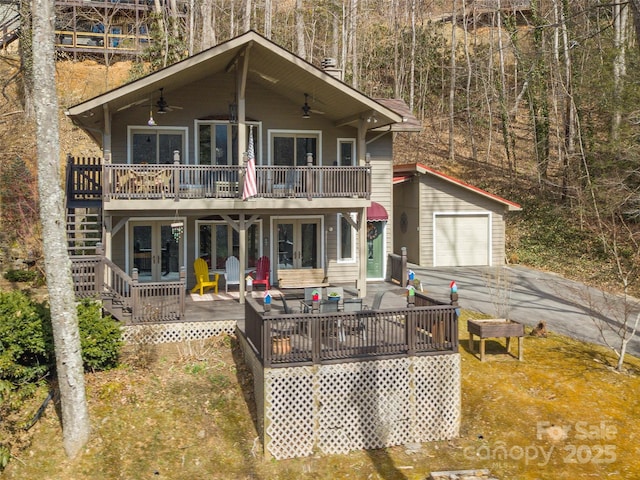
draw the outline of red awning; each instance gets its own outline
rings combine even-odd
[[[388,220],[388,215],[386,209],[380,204],[376,202],[372,202],[370,207],[367,208],[367,221],[384,221]]]

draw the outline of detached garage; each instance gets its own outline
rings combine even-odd
[[[394,169],[394,244],[398,254],[401,247],[407,247],[408,261],[423,266],[484,266],[503,265],[505,260],[505,232],[504,215],[509,211],[517,211],[521,209],[519,205],[420,164],[396,165]]]

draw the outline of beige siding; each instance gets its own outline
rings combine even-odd
[[[410,181],[396,185],[393,190],[394,194],[394,221],[395,253],[400,253],[402,247],[406,247],[408,260],[410,263],[422,264],[420,244],[420,202],[415,200],[420,198],[419,187],[419,182],[415,181]],[[406,228],[402,228],[403,216],[406,220]],[[423,230],[422,235],[429,233]]]
[[[393,190],[392,186],[393,174],[393,163],[392,159],[393,151],[393,138],[391,132],[386,135],[379,137],[367,144],[367,151],[370,155],[372,170],[372,189],[371,200],[381,204],[386,210],[389,218],[386,224],[385,235],[385,245],[383,263],[383,272],[386,272],[387,266],[387,256],[394,251],[393,224],[394,226],[393,207]]]
[[[504,215],[505,207],[499,203],[469,190],[428,175],[421,175],[421,182],[420,243],[420,264],[424,266],[433,266],[433,246],[434,242],[433,231],[434,213],[491,212],[491,260],[493,265],[504,265],[505,240],[504,227]]]
[[[256,132],[256,142],[260,142],[258,149],[258,163],[267,164],[269,129],[300,130],[322,130],[322,165],[332,165],[337,157],[337,138],[356,138],[355,128],[343,127],[338,129],[321,114],[312,114],[310,119],[302,119],[300,107],[304,99],[298,104],[264,90],[249,82],[246,92],[246,116],[248,120],[262,122],[261,132]],[[161,115],[155,113],[155,105],[158,93],[154,99],[154,118],[158,127],[188,127],[188,163],[195,164],[195,119],[219,118],[227,115],[230,96],[227,92],[233,91],[229,75],[215,75],[174,92],[164,92],[168,104],[182,107]],[[127,125],[146,127],[149,116],[149,104],[144,104],[130,107],[120,112],[112,112],[112,153],[113,163],[127,163]]]
[[[261,122],[260,130],[254,132],[259,164],[269,164],[269,130],[322,131],[321,155],[321,165],[333,165],[337,158],[337,139],[357,138],[357,129],[348,126],[337,128],[323,114],[313,113],[309,119],[301,119],[301,106],[303,98],[297,104],[249,82],[246,92],[247,119]],[[172,91],[166,88],[164,93],[167,103],[182,107],[162,115],[154,114],[158,127],[184,127],[188,129],[188,156],[182,155],[183,162],[195,163],[195,119],[219,118],[227,115],[230,98],[229,92],[234,91],[230,75],[214,75],[177,91]],[[364,159],[364,153],[370,153],[372,170],[372,200],[384,205],[389,215],[385,239],[385,255],[393,251],[392,220],[392,135],[375,133],[367,138],[366,152],[358,152],[356,157]],[[337,213],[311,209],[283,211],[278,215],[323,214],[325,228],[333,227],[326,235],[326,259],[330,281],[337,283],[354,284],[359,272],[358,263],[337,263]],[[127,162],[127,125],[146,127],[149,116],[149,104],[140,104],[112,114],[112,157],[114,164]],[[188,219],[186,227],[187,249],[186,265],[188,285],[192,285],[194,281],[192,267],[195,256],[196,232],[195,222],[198,217],[193,216]],[[124,265],[124,229],[114,240],[114,249]],[[263,236],[272,241],[270,217],[263,215]],[[164,215],[174,216],[175,212],[151,211],[150,216],[157,217]],[[263,244],[263,254],[271,254],[271,246]],[[152,103],[157,102],[157,92]],[[202,212],[201,218],[209,212]],[[356,238],[356,249],[359,244]],[[233,211],[226,212],[232,215]]]

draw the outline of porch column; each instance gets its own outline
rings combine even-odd
[[[367,242],[367,228],[366,207],[363,207],[359,213],[358,217],[359,261],[359,274],[358,283],[359,297],[364,298],[367,294],[367,261],[368,257]]]
[[[109,111],[108,102],[103,105],[104,124],[103,139],[103,155],[106,156],[107,152],[111,152],[112,146],[111,116],[110,109]]]
[[[247,255],[246,242],[247,234],[246,236],[247,223],[245,218],[245,214],[241,213],[239,216],[239,272],[240,276],[239,291],[239,304],[245,304],[245,272],[247,263],[246,260]]]

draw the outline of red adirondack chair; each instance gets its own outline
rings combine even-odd
[[[257,261],[255,274],[255,278],[253,280],[253,285],[254,287],[259,284],[265,285],[265,289],[268,290],[270,289],[270,283],[269,279],[270,273],[270,259],[266,256],[261,256]]]

